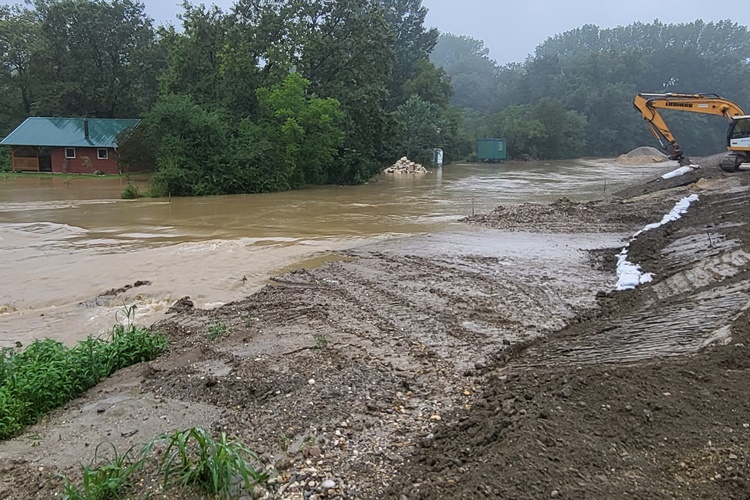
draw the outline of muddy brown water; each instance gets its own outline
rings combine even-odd
[[[423,176],[382,176],[367,185],[350,187],[328,186],[285,193],[221,197],[125,200],[118,199],[125,181],[111,178],[98,179],[66,176],[0,178],[0,347],[48,336],[71,344],[90,334],[105,334],[117,321],[123,321],[125,307],[136,305],[136,321],[147,324],[161,318],[174,300],[189,294],[199,307],[212,307],[244,297],[260,289],[272,275],[298,267],[313,267],[337,258],[335,251],[385,239],[420,233],[448,233],[460,227],[456,220],[473,212],[488,211],[498,204],[551,201],[564,196],[574,200],[595,199],[663,170],[666,166],[619,166],[606,159],[570,162],[448,166]],[[106,293],[139,281],[150,283],[115,293]]]

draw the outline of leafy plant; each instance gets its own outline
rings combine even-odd
[[[141,197],[140,193],[137,186],[133,183],[129,182],[122,191],[121,195],[122,199],[137,199]]]
[[[226,335],[228,331],[228,327],[224,323],[217,321],[210,326],[208,331],[207,338],[210,341],[214,341]]]
[[[3,349],[0,353],[0,440],[8,439],[38,419],[43,414],[66,403],[97,384],[100,380],[123,368],[137,363],[154,359],[167,346],[167,339],[162,335],[131,323],[134,307],[126,311],[129,319],[125,325],[119,324],[113,328],[112,338],[108,341],[100,338],[89,337],[70,349],[57,341],[49,339],[35,341],[22,351],[18,349]]]
[[[240,481],[245,491],[252,491],[253,485],[266,481],[269,476],[258,471],[253,464],[259,464],[258,456],[241,443],[228,437],[223,431],[219,438],[215,439],[204,428],[192,428],[182,431],[176,431],[168,435],[162,435],[149,442],[144,449],[144,454],[157,444],[166,442],[167,446],[160,461],[160,469],[165,485],[175,479],[184,486],[197,485],[212,493],[227,498],[236,493],[236,484]]]
[[[118,453],[116,447],[110,443],[100,443],[96,448],[94,458],[91,465],[83,467],[82,483],[79,487],[72,483],[67,477],[63,477],[65,485],[65,500],[106,500],[120,498],[129,489],[133,487],[134,483],[131,479],[134,473],[142,469],[145,462],[143,457],[136,458],[132,456],[132,447],[122,454]],[[104,445],[109,445],[112,449],[112,456],[100,460],[100,448]]]

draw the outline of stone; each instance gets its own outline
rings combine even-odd
[[[328,479],[327,479],[321,485],[323,489],[331,489],[336,487],[336,485],[335,481]]]
[[[573,393],[574,389],[573,388],[570,384],[565,384],[561,391],[560,390],[560,395],[565,398],[569,398]]]

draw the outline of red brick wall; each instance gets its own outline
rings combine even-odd
[[[114,149],[109,148],[109,158],[106,160],[101,160],[97,158],[97,148],[83,148],[79,147],[75,148],[76,157],[71,159],[65,159],[65,148],[57,147],[51,148],[52,166],[52,171],[56,173],[87,174],[91,174],[98,170],[106,174],[118,174],[117,155]]]

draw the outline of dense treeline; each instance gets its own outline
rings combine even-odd
[[[503,136],[508,138],[510,153],[552,158],[583,156],[613,156],[644,144],[657,144],[631,105],[636,92],[716,93],[748,108],[750,103],[750,35],[747,28],[728,21],[709,23],[698,21],[686,24],[670,25],[656,21],[650,24],[637,23],[623,27],[603,29],[590,25],[549,38],[522,64],[496,65],[482,42],[468,37],[442,35],[430,59],[449,74],[455,89],[453,103],[465,110],[465,132],[467,136]],[[688,154],[711,154],[723,149],[727,124],[720,118],[673,111],[665,113],[665,117]]]
[[[39,0],[19,6],[0,6],[0,132],[7,133],[28,116],[139,117],[143,124],[120,146],[122,165],[154,166],[154,194],[190,195],[274,191],[314,184],[364,182],[387,163],[403,155],[428,163],[436,146],[444,149],[448,160],[470,156],[477,137],[500,136],[507,138],[511,155],[550,159],[616,155],[643,144],[656,144],[631,104],[636,92],[715,92],[750,107],[750,33],[731,21],[669,25],[658,22],[606,29],[590,25],[549,38],[525,62],[498,66],[480,40],[446,34],[425,27],[426,10],[419,0],[238,0],[230,10],[184,3],[179,26],[155,27],[138,0]],[[674,112],[667,117],[687,154],[713,153],[723,148],[725,123],[717,118]]]
[[[453,90],[445,73],[428,61],[439,34],[424,27],[425,9],[419,0],[238,0],[230,10],[184,3],[180,27],[155,27],[137,0],[36,0],[31,7],[4,7],[0,12],[1,79],[5,92],[0,98],[0,126],[6,133],[28,115],[112,117],[143,117],[142,125],[120,150],[125,163],[152,163],[157,172],[154,179],[154,193],[184,195],[272,191],[296,188],[307,184],[364,182],[386,162],[408,153],[417,161],[427,161],[436,145],[445,144],[450,157],[461,116],[448,104]]]

